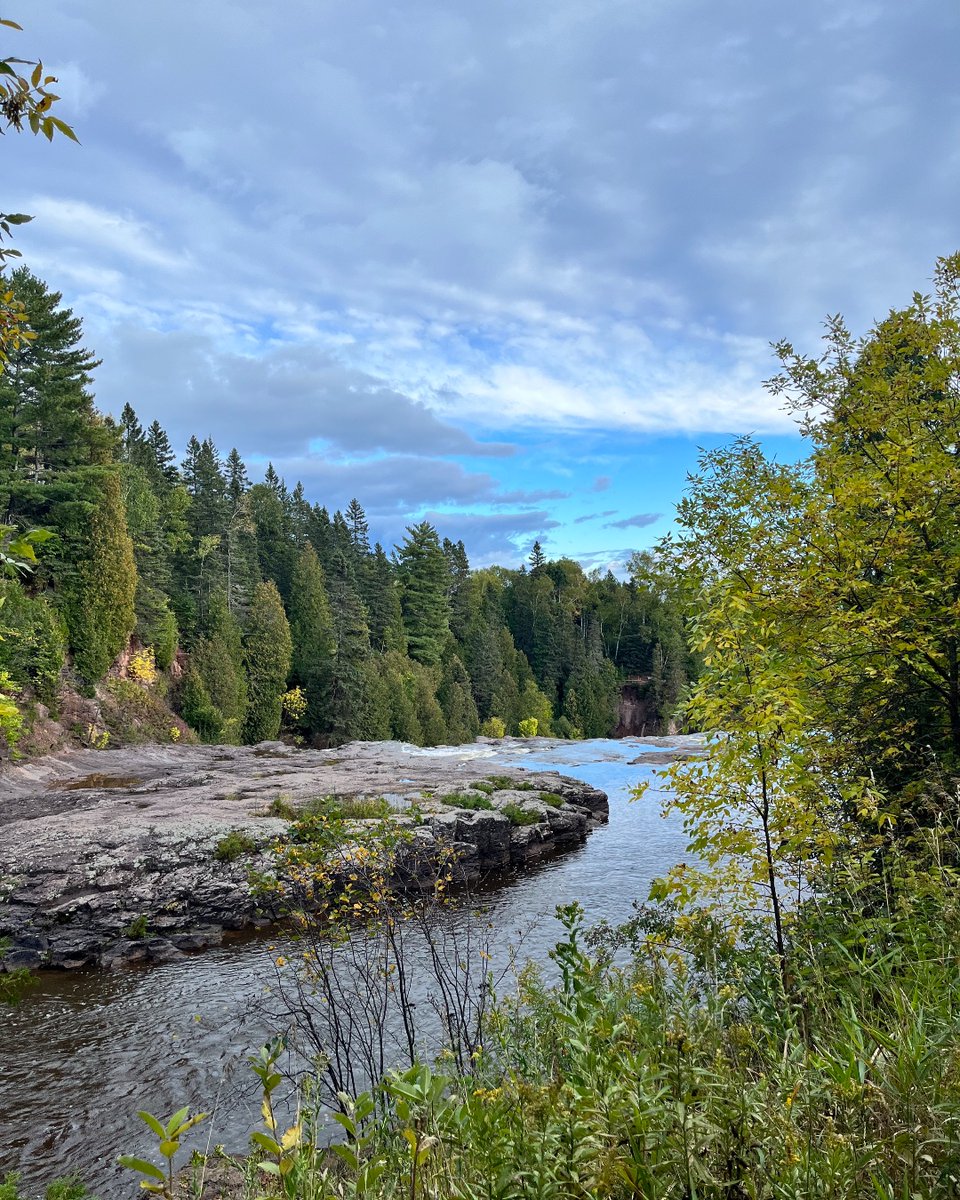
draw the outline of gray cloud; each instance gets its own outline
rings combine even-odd
[[[602,492],[608,490],[611,484],[612,480],[610,476],[598,476],[594,481],[591,490],[593,492]]]
[[[129,400],[144,418],[159,417],[179,445],[192,432],[277,462],[291,482],[301,473],[317,498],[343,504],[354,492],[391,521],[429,505],[550,505],[566,494],[539,488],[509,456],[513,443],[594,431],[669,433],[787,432],[794,426],[758,384],[771,370],[768,341],[784,334],[813,351],[824,313],[843,310],[858,331],[925,284],[935,256],[955,249],[960,111],[941,82],[953,76],[960,12],[956,5],[876,5],[857,0],[815,0],[771,16],[760,0],[639,4],[546,0],[478,6],[470,0],[361,1],[333,7],[292,0],[269,19],[248,0],[169,1],[163,5],[53,0],[32,7],[27,34],[12,37],[13,53],[43,56],[64,77],[64,118],[76,120],[83,146],[13,136],[4,140],[4,207],[38,214],[17,236],[27,260],[85,318],[89,344],[102,356],[98,401],[114,413]],[[541,454],[542,469],[566,470],[571,491],[583,495],[603,463]],[[269,62],[253,89],[236,62]],[[451,464],[450,456],[485,459],[482,471]],[[605,528],[642,527],[640,513]]]
[[[584,514],[574,519],[572,523],[577,524],[604,518],[615,515],[616,510],[608,510],[601,512]]]
[[[161,414],[174,442],[182,444],[190,434],[209,435],[222,446],[237,445],[241,452],[279,458],[319,440],[349,454],[379,451],[425,455],[509,456],[514,447],[502,442],[481,442],[436,415],[423,404],[314,347],[282,345],[256,357],[218,348],[209,335],[186,332],[164,332],[125,325],[116,330],[104,351],[97,386],[99,406],[116,414],[127,400],[148,417]]]
[[[530,491],[514,490],[500,493],[491,503],[497,506],[505,506],[521,504],[538,504],[546,501],[568,499],[572,493],[556,489],[538,489]]]
[[[517,566],[526,559],[534,540],[547,541],[546,532],[560,527],[561,523],[551,517],[547,511],[524,511],[491,515],[475,513],[426,512],[425,518],[435,524],[441,534],[455,541],[462,539],[467,546],[472,566],[492,565]]]
[[[412,455],[397,455],[359,461],[332,461],[319,453],[273,459],[275,468],[291,487],[296,480],[302,481],[308,497],[332,509],[345,507],[353,496],[358,497],[370,516],[394,519],[396,512],[415,512],[427,505],[450,504],[463,505],[488,503],[497,496],[497,483],[490,475],[468,471],[458,463]]]
[[[641,513],[619,520],[605,524],[604,528],[622,529],[633,528],[644,528],[654,523],[661,518],[662,514],[658,513]]]

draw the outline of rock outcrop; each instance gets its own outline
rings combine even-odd
[[[523,866],[582,843],[590,829],[608,820],[607,796],[579,781],[555,774],[495,768],[471,746],[416,753],[399,743],[355,743],[330,751],[299,750],[276,742],[253,747],[149,745],[114,751],[74,751],[18,766],[0,767],[0,934],[9,945],[2,966],[56,967],[105,966],[134,961],[156,962],[218,942],[225,932],[267,922],[275,916],[250,889],[250,870],[270,870],[274,862],[272,848],[288,829],[290,813],[321,797],[386,797],[395,811],[397,823],[411,827],[417,862],[429,860],[431,847],[454,846],[462,873],[469,880]]]

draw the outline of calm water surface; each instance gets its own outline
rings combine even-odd
[[[244,1057],[275,1032],[265,1011],[274,977],[275,939],[256,935],[162,966],[105,973],[50,973],[18,1008],[0,1011],[0,1171],[20,1170],[26,1181],[37,1183],[77,1170],[104,1199],[135,1194],[133,1176],[116,1168],[115,1154],[149,1151],[150,1143],[134,1113],[141,1107],[165,1116],[185,1103],[215,1113],[204,1128],[213,1143],[241,1152],[259,1116],[259,1096],[250,1085]],[[689,739],[660,739],[657,745],[637,740],[511,744],[503,748],[476,747],[478,765],[554,769],[603,789],[610,798],[610,824],[591,833],[583,847],[509,880],[482,899],[502,954],[523,930],[523,955],[543,961],[560,929],[552,916],[557,904],[576,899],[583,905],[588,921],[628,919],[634,898],[644,898],[650,881],[683,856],[684,842],[678,819],[660,816],[662,792],[655,766],[642,760]],[[630,802],[628,790],[644,779],[652,782],[642,801]]]

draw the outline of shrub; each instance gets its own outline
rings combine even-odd
[[[124,931],[124,936],[130,939],[140,940],[145,939],[148,935],[149,929],[148,918],[146,914],[141,914],[131,921]]]
[[[491,716],[482,722],[480,729],[481,736],[499,739],[505,737],[506,731],[506,726],[504,721],[499,717],[495,716]]]
[[[355,796],[337,797],[333,796],[316,800],[307,805],[303,811],[303,816],[308,817],[322,815],[332,820],[381,820],[391,816],[394,812],[389,802],[383,797],[373,797]]]
[[[519,722],[518,729],[521,736],[525,738],[531,738],[537,736],[539,723],[537,717],[529,717]]]
[[[148,686],[156,682],[158,673],[154,649],[150,646],[146,646],[130,654],[127,670],[128,677],[141,684]]]
[[[252,838],[244,832],[235,830],[220,839],[215,849],[214,856],[218,861],[229,863],[234,862],[243,855],[252,853],[256,850],[256,846]]]
[[[541,818],[539,814],[532,810],[522,808],[514,803],[509,803],[500,810],[510,821],[513,826],[528,826],[540,823]]]
[[[439,798],[441,803],[451,807],[455,807],[472,811],[479,811],[492,810],[494,806],[486,795],[471,795],[467,793],[452,793]]]
[[[540,800],[551,807],[558,808],[563,806],[565,802],[562,796],[558,794],[549,792],[540,792]]]
[[[297,816],[297,812],[287,798],[283,796],[278,796],[273,799],[268,807],[266,815],[290,821],[294,820]]]
[[[2,640],[0,644],[0,670],[5,670],[22,685],[30,684],[41,701],[50,708],[56,703],[66,649],[66,629],[64,623],[43,597],[31,597],[15,582],[0,584]]]

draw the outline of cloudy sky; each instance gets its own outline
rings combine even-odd
[[[157,417],[180,447],[192,432],[241,451],[256,476],[268,462],[332,510],[357,495],[387,546],[421,515],[466,544],[473,563],[520,561],[538,535],[548,551],[606,567],[665,533],[698,449],[750,431],[783,458],[799,452],[792,425],[761,385],[774,369],[768,343],[784,335],[813,352],[826,314],[841,310],[857,332],[928,284],[936,257],[960,248],[960,91],[956,82],[960,6],[943,0],[814,0],[792,5],[739,0],[289,0],[274,6],[243,0],[9,0],[2,14],[23,24],[24,34],[0,30],[0,56],[40,57],[60,76],[61,116],[75,125],[83,146],[8,135],[1,146],[0,208],[36,214],[17,239],[27,262],[84,318],[88,343],[102,358],[96,393],[105,412],[131,402],[145,424]]]

